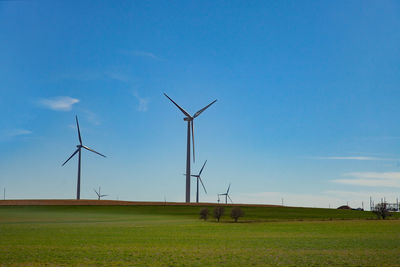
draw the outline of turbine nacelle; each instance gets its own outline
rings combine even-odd
[[[229,184],[228,188],[226,193],[222,193],[218,194],[218,203],[219,201],[219,196],[225,196],[226,203],[225,201],[226,205],[228,201],[227,201],[228,199],[228,197],[232,204],[233,202],[229,195],[229,192],[231,184]]]
[[[187,121],[193,121],[193,117],[186,117],[182,120]]]

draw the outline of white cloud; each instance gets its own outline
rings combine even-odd
[[[107,71],[103,74],[110,79],[115,80],[122,82],[129,82],[131,80],[130,76],[124,73],[120,72],[111,71]]]
[[[349,185],[361,186],[374,187],[393,187],[400,188],[400,172],[353,172],[345,174],[345,176],[349,176],[353,178],[345,179],[337,179],[331,181],[337,183]]]
[[[149,101],[148,98],[144,98],[139,95],[138,92],[134,92],[133,94],[138,101],[138,105],[137,110],[143,112],[147,111],[148,109],[148,105]]]
[[[32,134],[32,131],[25,129],[9,129],[7,130],[1,130],[0,133],[0,142],[12,140],[14,138],[18,137],[27,136]]]
[[[52,110],[61,111],[70,111],[72,108],[72,106],[80,101],[79,99],[72,98],[68,96],[59,96],[57,97],[47,98],[43,98],[39,100],[39,104],[44,107]]]
[[[394,161],[397,159],[385,158],[374,157],[362,156],[329,156],[327,157],[311,157],[312,159],[329,160],[351,160],[368,161]]]
[[[86,110],[81,110],[81,112],[85,115],[87,120],[94,125],[100,125],[101,123],[101,121],[97,115],[97,114],[89,110],[84,109]]]
[[[32,134],[32,131],[24,129],[15,129],[8,131],[7,136],[10,137],[20,136],[24,135],[28,135]]]
[[[154,60],[160,60],[160,58],[154,54],[150,52],[146,51],[142,51],[136,50],[132,51],[128,50],[123,50],[121,51],[123,54],[137,56],[141,57],[145,57],[150,58]]]

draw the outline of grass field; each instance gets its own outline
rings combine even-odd
[[[93,265],[198,266],[222,265],[230,266],[269,265],[362,265],[366,266],[399,265],[400,239],[400,222],[398,214],[385,221],[376,219],[370,212],[324,209],[273,207],[244,207],[245,217],[235,223],[226,215],[220,224],[212,220],[205,222],[198,220],[199,206],[0,206],[0,265],[38,265]],[[231,209],[227,206],[226,213]]]

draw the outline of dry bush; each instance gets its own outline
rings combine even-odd
[[[221,217],[223,216],[224,212],[224,207],[215,207],[213,211],[213,215],[215,219],[216,218],[219,223]]]
[[[209,209],[207,208],[202,208],[200,211],[200,219],[203,219],[205,222],[208,218],[209,214]]]
[[[244,216],[244,213],[240,207],[233,207],[231,211],[231,216],[235,221],[236,222],[237,222],[239,218]]]
[[[373,211],[377,216],[379,220],[381,218],[384,219],[389,216],[391,216],[391,215],[388,209],[386,203],[382,203],[378,205],[377,206]]]

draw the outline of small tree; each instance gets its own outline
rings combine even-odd
[[[244,216],[244,213],[240,207],[233,207],[231,211],[231,216],[235,221],[236,223],[240,217]]]
[[[219,223],[221,217],[223,216],[224,212],[224,207],[215,207],[213,211],[213,215],[215,219],[216,218]]]
[[[207,208],[202,208],[200,211],[200,219],[203,219],[205,221],[207,220],[209,213],[209,209]]]
[[[387,208],[387,207],[386,203],[381,203],[377,205],[373,211],[377,216],[379,220],[380,218],[384,219],[388,216],[392,216]]]

